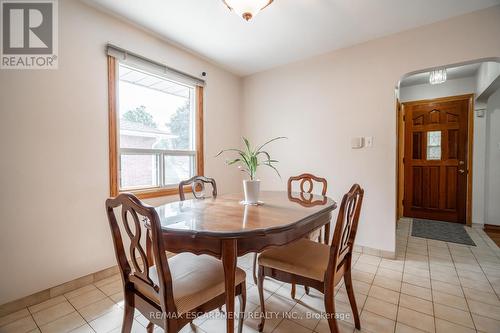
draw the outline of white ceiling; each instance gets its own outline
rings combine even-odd
[[[500,0],[276,0],[250,22],[246,22],[228,10],[221,0],[85,0],[90,4],[124,18],[142,26],[177,44],[208,58],[239,75],[246,75],[305,58],[448,18],[499,4]]]
[[[482,63],[476,63],[455,67],[447,68],[447,80],[459,79],[460,78],[475,77],[479,68]],[[404,87],[422,84],[428,84],[430,72],[424,72],[409,76],[400,81],[400,87]]]

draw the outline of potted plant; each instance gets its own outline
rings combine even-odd
[[[249,176],[249,179],[243,181],[244,193],[245,197],[244,204],[250,204],[252,205],[259,204],[260,180],[256,179],[257,168],[262,165],[270,167],[280,176],[279,172],[274,164],[279,162],[276,160],[272,159],[269,153],[262,149],[267,145],[272,142],[280,139],[284,139],[286,137],[278,137],[268,140],[263,144],[255,148],[252,148],[247,138],[243,137],[243,140],[245,148],[242,150],[234,148],[222,150],[215,156],[217,157],[226,152],[234,152],[239,156],[234,159],[226,161],[227,165],[232,165],[237,164],[239,169],[244,172]]]

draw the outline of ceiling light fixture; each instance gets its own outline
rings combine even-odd
[[[447,70],[445,69],[440,69],[438,70],[434,70],[430,72],[429,77],[429,83],[433,85],[438,84],[444,83],[447,79]]]
[[[248,21],[254,17],[262,10],[269,6],[274,0],[222,0],[225,5],[230,9],[247,21]]]

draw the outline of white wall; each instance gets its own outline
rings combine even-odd
[[[486,62],[481,64],[478,70],[478,73],[476,79],[476,85],[477,89],[476,93],[479,97],[492,83],[500,74],[500,63],[496,62]]]
[[[329,181],[329,194],[338,201],[354,182],[359,182],[365,189],[365,200],[357,240],[357,244],[390,251],[395,250],[396,182],[396,119],[394,87],[403,74],[422,69],[500,55],[500,6],[492,8],[365,43],[246,77],[243,83],[244,99],[243,129],[245,134],[255,141],[278,135],[289,136],[288,142],[276,144],[271,150],[281,162],[280,168],[284,179],[291,175],[307,171],[326,177]],[[358,150],[350,150],[350,138],[354,136],[374,136],[374,147]],[[283,189],[285,184],[268,171],[260,175],[265,188]]]
[[[109,195],[108,160],[107,69],[104,44],[110,42],[178,69],[197,75],[204,71],[208,73],[205,103],[205,174],[215,177],[222,192],[232,192],[240,189],[238,170],[225,168],[223,160],[212,158],[220,148],[239,145],[241,79],[191,54],[181,50],[129,24],[125,23],[74,0],[59,1],[59,70],[0,70],[0,197],[0,260],[3,273],[0,277],[0,304],[105,268],[116,264],[107,220],[105,215],[104,202]],[[157,204],[170,198],[154,199]]]
[[[496,225],[500,225],[500,207],[499,203],[500,195],[500,88],[488,99],[486,118],[486,149],[485,172],[485,223]]]
[[[476,76],[471,76],[471,77],[448,80],[442,84],[432,85],[430,83],[401,87],[400,90],[400,101],[403,102],[414,101],[428,99],[432,99],[441,97],[462,95],[467,94],[472,94],[476,92]]]

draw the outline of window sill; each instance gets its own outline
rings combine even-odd
[[[131,190],[127,190],[121,191],[118,193],[130,193],[134,194],[137,198],[142,199],[154,198],[159,197],[178,195],[179,191],[177,187],[173,188],[157,188],[151,189]],[[190,193],[191,191],[191,186],[187,186],[183,188],[185,194],[186,193]]]

